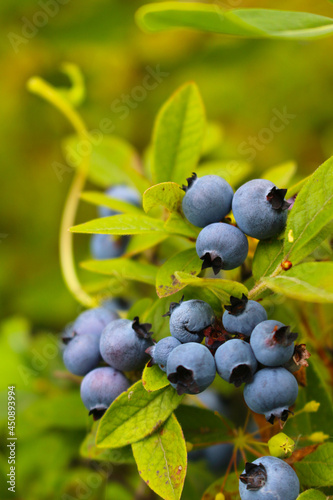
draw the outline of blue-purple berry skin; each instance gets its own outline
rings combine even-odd
[[[215,360],[217,371],[221,378],[228,382],[233,383],[237,386],[241,385],[241,383],[251,381],[258,365],[250,345],[245,341],[238,339],[231,339],[220,346],[215,353]]]
[[[149,355],[144,351],[154,344],[152,340],[139,337],[133,327],[133,321],[126,319],[117,319],[106,326],[102,333],[100,341],[100,350],[102,357],[107,364],[118,370],[125,371],[140,370],[149,359]]]
[[[234,315],[227,311],[224,312],[222,320],[224,328],[230,333],[240,333],[247,336],[250,336],[254,328],[260,323],[267,320],[267,314],[263,306],[257,302],[250,299],[245,306],[244,310],[238,315]]]
[[[80,391],[82,400],[86,408],[91,412],[94,410],[106,410],[118,396],[129,388],[130,384],[126,377],[119,371],[111,367],[101,367],[89,372],[84,378],[81,383],[81,387]]]
[[[270,456],[264,456],[257,459],[252,463],[259,466],[261,463],[264,467],[267,475],[267,478],[262,486],[255,490],[247,489],[247,484],[244,484],[240,479],[239,484],[239,491],[241,500],[296,500],[300,491],[300,484],[297,476],[292,467],[282,460],[276,457]],[[244,469],[243,474],[246,473]]]
[[[111,311],[106,308],[102,307],[95,308],[89,309],[83,312],[77,317],[72,326],[71,330],[66,331],[66,336],[70,336],[90,334],[96,335],[99,339],[102,332],[106,325],[112,321],[118,318],[117,313]]]
[[[167,365],[167,371],[168,379],[173,387],[177,390],[178,394],[198,394],[208,388],[214,380],[216,374],[216,370],[214,358],[207,347],[201,344],[193,342],[189,342],[181,345],[172,350],[168,358]]]
[[[134,189],[124,185],[115,185],[107,190],[105,193],[108,196],[115,199],[126,202],[135,206],[139,207],[141,203],[140,197],[137,191]],[[119,214],[119,212],[103,206],[99,206],[98,209],[99,216],[102,217],[110,216]]]
[[[150,354],[154,363],[159,365],[160,369],[166,372],[167,368],[167,360],[172,350],[181,345],[181,342],[175,338],[171,336],[162,339],[156,344],[150,348]]]
[[[202,229],[198,236],[196,243],[196,250],[199,258],[203,258],[207,254],[209,254],[212,260],[220,258],[222,262],[222,270],[230,270],[239,267],[246,259],[248,252],[248,242],[246,237],[241,230],[231,225],[224,223],[213,223]]]
[[[97,260],[103,260],[117,258],[123,255],[125,251],[129,241],[128,237],[123,237],[115,238],[114,236],[106,234],[93,234],[90,240],[90,250],[93,257]]]
[[[286,326],[282,323],[275,320],[267,320],[257,325],[253,331],[250,338],[250,343],[257,360],[262,364],[266,366],[273,367],[280,366],[287,362],[292,358],[294,351],[294,341],[289,346],[285,346],[273,341],[275,330]]]
[[[170,318],[170,334],[182,343],[191,342],[201,342],[203,339],[203,330],[208,327],[214,324],[215,320],[214,311],[208,303],[200,300],[191,300],[182,302],[172,310]]]
[[[193,180],[190,186],[187,190],[182,202],[182,207],[186,218],[194,225],[198,227],[204,227],[212,223],[221,221],[230,211],[233,197],[233,188],[222,178],[215,175],[207,175]]]
[[[245,234],[261,240],[273,237],[277,235],[283,231],[287,220],[288,210],[277,210],[273,208],[271,203],[266,199],[272,189],[276,187],[273,183],[268,180],[262,179],[255,179],[244,184],[235,192],[232,203],[232,209],[237,225]]]
[[[253,378],[253,381],[245,385],[243,394],[246,403],[249,408],[256,413],[265,415],[267,421],[274,421],[274,418],[286,419],[288,414],[289,407],[295,403],[298,393],[298,385],[294,376],[287,370],[281,367],[275,368],[264,368],[256,372]]]
[[[92,334],[86,334],[84,335],[77,335],[70,339],[63,352],[63,360],[66,367],[73,374],[80,376],[86,375],[90,371],[97,367],[101,360],[99,348],[99,336]]]

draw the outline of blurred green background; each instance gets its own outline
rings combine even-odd
[[[58,235],[61,212],[72,174],[66,173],[60,183],[52,165],[62,161],[61,140],[72,131],[59,112],[26,91],[26,82],[32,75],[39,75],[56,85],[69,85],[67,78],[58,71],[62,61],[73,62],[81,68],[86,80],[87,97],[80,110],[90,130],[95,128],[104,117],[112,120],[115,134],[125,138],[142,153],[149,143],[155,115],[162,104],[182,83],[193,79],[198,85],[206,106],[208,118],[219,122],[225,131],[219,153],[221,158],[247,160],[242,144],[268,126],[277,109],[294,115],[289,124],[268,143],[256,151],[253,163],[258,172],[288,160],[296,161],[301,175],[307,175],[333,153],[332,93],[333,83],[333,37],[312,42],[244,40],[186,31],[148,35],[137,29],[133,14],[143,1],[98,0],[82,2],[59,0],[55,13],[48,15],[44,26],[33,28],[32,21],[45,22],[39,14],[48,1],[16,0],[0,3],[2,34],[0,45],[2,77],[0,81],[0,131],[1,199],[2,213],[0,231],[1,270],[0,279],[2,317],[7,319],[2,328],[1,349],[7,363],[1,363],[0,378],[4,384],[18,382],[22,390],[19,401],[22,423],[19,427],[22,440],[20,451],[23,466],[19,472],[20,489],[16,498],[34,499],[63,498],[97,498],[126,499],[135,497],[121,486],[94,486],[85,497],[77,485],[78,478],[88,479],[83,463],[77,461],[77,450],[90,424],[78,396],[78,385],[56,373],[62,367],[53,339],[46,331],[57,332],[81,310],[63,284],[58,261]],[[115,100],[129,94],[142,83],[148,69],[157,68],[169,75],[140,102],[136,101],[126,118],[114,109]],[[243,0],[236,5],[240,7],[261,7],[306,11],[333,17],[333,5],[324,0],[312,1],[285,0],[276,2]],[[88,253],[88,237],[76,236],[75,247],[78,256],[85,257]],[[78,215],[78,223],[95,215],[94,207],[83,204]],[[4,423],[6,394],[2,393],[0,418]],[[236,3],[226,0],[216,4],[228,8]],[[6,460],[4,455],[0,460],[1,470],[6,471]],[[6,486],[1,488],[0,498],[7,498]],[[94,470],[89,468],[90,480],[94,482]],[[136,479],[132,480],[133,491],[137,488]],[[30,38],[23,37],[24,29]]]

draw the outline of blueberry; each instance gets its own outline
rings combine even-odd
[[[190,342],[201,342],[204,336],[203,331],[214,324],[215,320],[215,316],[213,310],[209,304],[201,300],[193,300],[185,301],[182,300],[178,303],[171,303],[169,312],[163,316],[170,316],[170,331],[171,335],[183,343]]]
[[[182,207],[186,218],[194,225],[200,227],[204,227],[212,223],[221,221],[231,210],[231,206],[233,195],[233,188],[222,178],[215,175],[208,175],[198,178],[195,173],[188,180],[188,187],[183,186],[183,189],[186,193],[182,202]]]
[[[179,340],[171,336],[162,339],[156,344],[148,348],[146,351],[152,358],[150,362],[150,366],[153,364],[158,364],[161,369],[166,372],[167,360],[169,355],[173,349],[181,344]]]
[[[94,258],[98,260],[103,260],[108,259],[117,258],[124,254],[125,251],[128,244],[129,238],[125,236],[126,237],[117,237],[117,238],[112,235],[104,234],[92,234],[90,241],[90,247],[91,253]]]
[[[257,459],[252,463],[246,463],[245,469],[240,476],[239,489],[241,500],[296,500],[299,494],[300,488],[298,477],[290,465],[278,458],[270,456],[264,456]]]
[[[105,411],[118,396],[129,388],[130,384],[126,378],[121,372],[110,367],[100,367],[88,373],[82,380],[80,394],[81,392],[81,398],[85,406],[89,411],[89,415],[92,414],[95,420],[101,418]]]
[[[212,267],[216,275],[221,269],[230,270],[238,267],[245,261],[248,251],[248,242],[246,237],[237,227],[223,223],[216,223],[206,226],[199,234],[196,243],[196,250],[198,255],[203,261],[202,269]]]
[[[142,368],[149,359],[149,355],[144,351],[154,344],[151,339],[152,332],[149,332],[151,324],[140,324],[137,316],[133,321],[126,319],[118,319],[108,324],[102,333],[100,341],[100,352],[105,362],[117,370],[128,371],[136,370]]]
[[[86,334],[84,335],[76,335],[69,340],[63,352],[63,360],[66,367],[73,374],[81,376],[86,374],[93,369],[97,367],[101,359],[99,348],[99,336],[92,334]]]
[[[233,214],[239,228],[246,234],[260,240],[270,238],[280,233],[285,227],[288,211],[289,203],[284,200],[287,189],[277,189],[273,183],[267,180],[261,179],[255,179],[246,183],[239,188],[234,195],[232,205]]]
[[[287,362],[292,358],[294,351],[294,341],[299,334],[290,332],[290,327],[276,320],[267,320],[260,323],[254,328],[250,338],[250,343],[256,359],[263,365],[272,367],[276,366],[280,366]]]
[[[235,387],[239,387],[242,383],[246,383],[251,381],[257,369],[257,361],[249,344],[243,340],[237,339],[231,339],[220,346],[215,353],[215,361],[218,374],[226,381],[235,385]]]
[[[80,314],[73,323],[66,328],[62,338],[65,345],[73,337],[77,335],[81,335],[90,334],[97,335],[99,339],[102,331],[108,323],[118,318],[117,312],[112,312],[106,308],[102,307],[98,307],[96,308],[88,309]]]
[[[135,206],[140,206],[141,202],[140,197],[136,190],[133,189],[124,185],[117,185],[108,189],[105,193],[108,196],[115,199],[126,202]],[[100,206],[98,209],[99,216],[102,217],[110,216],[118,214],[119,212],[106,207]]]
[[[232,296],[230,297],[231,305],[229,306],[225,306],[226,311],[224,312],[222,320],[224,328],[231,333],[240,333],[247,336],[250,336],[254,328],[260,323],[267,320],[267,314],[262,305],[255,301],[249,300],[243,293],[242,300]]]
[[[298,385],[294,376],[284,368],[280,367],[276,368],[264,368],[260,370],[255,374],[252,382],[245,385],[244,390],[244,398],[247,405],[254,413],[264,414],[268,422],[274,423],[275,418],[286,421],[290,412],[289,407],[295,403],[298,393]]]
[[[173,349],[168,358],[167,365],[167,371],[168,379],[173,387],[177,390],[178,394],[197,394],[204,391],[214,380],[216,372],[214,358],[207,347],[201,344],[193,342],[188,342]]]

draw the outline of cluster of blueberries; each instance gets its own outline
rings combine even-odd
[[[95,419],[99,419],[117,396],[128,389],[130,383],[127,377],[129,373],[139,370],[148,362],[148,366],[156,364],[165,372],[170,383],[180,394],[200,394],[212,384],[217,373],[221,378],[237,387],[244,383],[244,399],[249,408],[256,413],[263,414],[271,424],[276,418],[285,422],[298,395],[298,385],[293,373],[306,363],[308,355],[304,345],[294,346],[297,334],[290,331],[289,327],[275,320],[267,320],[266,310],[258,302],[249,300],[243,295],[241,299],[232,296],[220,322],[209,304],[200,300],[173,302],[165,315],[170,318],[170,335],[156,343],[152,339],[151,324],[141,324],[138,317],[133,320],[119,318],[114,309],[106,306],[87,310],[65,329],[63,340],[65,344],[63,355],[65,365],[71,373],[84,377],[81,383],[81,399]],[[211,267],[215,273],[236,268],[244,262],[248,253],[247,235],[260,240],[276,236],[284,229],[290,204],[284,199],[286,190],[278,188],[268,180],[258,179],[247,182],[234,193],[230,185],[223,179],[212,174],[199,178],[194,173],[188,180],[182,205],[185,217],[196,226],[202,228],[196,243],[197,254],[203,261],[202,269]],[[295,500],[299,492],[299,481],[292,468],[280,459],[268,456],[247,464],[240,478],[240,495],[242,500],[283,498],[287,500]],[[92,235],[91,252],[96,259],[116,258],[123,254],[128,243],[128,237],[115,238],[109,235]],[[115,186],[106,192],[107,196],[139,206],[140,198],[136,191],[125,186]],[[115,215],[116,211],[99,207],[100,217]],[[232,209],[237,228],[225,218]]]

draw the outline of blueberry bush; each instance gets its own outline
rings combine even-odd
[[[154,493],[144,490],[136,498],[196,498],[205,500],[266,499],[323,499],[333,494],[333,461],[332,426],[333,418],[331,349],[328,325],[332,319],[333,285],[332,241],[333,158],[328,159],[306,178],[300,178],[287,164],[268,169],[258,179],[253,176],[252,164],[242,161],[211,161],[220,140],[215,124],[208,120],[198,86],[193,82],[185,83],[166,100],[156,117],[151,140],[141,158],[132,145],[116,136],[102,136],[89,131],[77,109],[85,93],[79,68],[69,65],[63,67],[73,84],[70,89],[58,88],[35,76],[29,80],[27,88],[62,112],[75,131],[64,140],[64,155],[75,172],[63,212],[60,235],[60,263],[66,286],[85,309],[62,333],[64,365],[81,384],[81,399],[92,417],[80,453],[87,460],[137,467],[138,475]],[[215,5],[167,2],[146,5],[137,12],[137,22],[144,30],[155,31],[183,26],[224,34],[261,38],[282,38],[302,40],[327,35],[333,32],[333,20],[312,14],[239,8],[226,13]],[[84,283],[79,279],[73,251],[73,237],[91,237],[91,258],[78,264],[94,277]],[[76,225],[77,210],[80,202],[96,205],[96,218]]]

